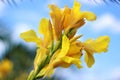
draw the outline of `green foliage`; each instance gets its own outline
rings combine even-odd
[[[31,70],[32,67],[31,66],[33,65],[33,61],[35,50],[33,50],[35,49],[31,50],[27,48],[26,48],[24,44],[16,44],[12,41],[11,40],[10,33],[6,33],[7,32],[11,32],[7,29],[5,29],[6,27],[4,26],[6,25],[0,24],[0,29],[2,32],[0,35],[0,39],[2,42],[7,44],[6,46],[6,50],[2,59],[6,59],[6,58],[10,60],[11,62],[12,60],[13,66],[13,70],[10,75],[9,75],[4,79],[7,80],[14,80],[18,77],[22,75],[24,73],[26,73],[26,77],[27,77],[27,73]],[[4,30],[8,30],[5,32],[4,31]],[[24,80],[26,79],[21,79]]]
[[[27,72],[25,73],[29,72],[30,69],[32,65],[33,61],[33,59],[34,55],[31,53],[36,53],[34,51],[30,51],[30,50],[24,47],[24,45],[20,44],[15,46],[10,46],[13,48],[7,52],[9,53],[6,53],[5,58],[6,58],[10,59],[13,63],[14,67],[13,66],[13,71],[11,77],[12,75],[11,80],[15,79],[15,78],[20,76],[23,72]]]

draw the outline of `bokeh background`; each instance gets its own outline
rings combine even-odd
[[[24,41],[19,37],[20,33],[30,29],[35,29],[33,30],[38,31],[38,28],[40,20],[42,17],[50,18],[49,13],[48,4],[55,4],[63,8],[64,6],[65,5],[69,5],[67,6],[72,7],[74,1],[72,0],[13,0],[17,2],[15,3],[10,0],[9,1],[11,2],[8,2],[4,0],[4,3],[0,0],[0,80],[26,80],[28,74],[33,67],[33,61],[35,54],[36,47],[34,43],[27,43]],[[85,67],[79,70],[73,65],[69,68],[65,69],[61,68],[56,69],[56,71],[51,80],[120,80],[120,5],[119,3],[117,4],[113,2],[109,2],[105,3],[104,0],[95,0],[97,1],[91,0],[77,0],[82,4],[81,9],[83,11],[90,11],[94,12],[97,16],[97,20],[95,21],[90,22],[86,21],[86,24],[81,28],[79,30],[77,34],[81,34],[85,35],[79,40],[84,41],[89,38],[96,38],[103,35],[109,35],[111,39],[109,47],[107,53],[97,54],[94,55],[95,59],[95,64],[91,67],[93,68],[88,68],[85,63],[81,64]],[[80,60],[84,61],[83,58]]]

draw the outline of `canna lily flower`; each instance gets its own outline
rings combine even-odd
[[[77,29],[85,24],[85,19],[91,21],[96,19],[96,15],[94,13],[85,11],[83,12],[80,11],[80,5],[81,7],[80,3],[75,0],[74,0],[74,4],[72,8],[73,9],[71,9],[66,6],[65,5],[64,9],[60,9],[58,6],[54,5],[49,5],[49,7],[51,10],[50,15],[52,19],[54,28],[55,28],[55,35],[58,41],[59,39],[62,31],[64,28],[64,32],[67,34],[69,34],[67,33],[71,31],[69,30],[74,30],[72,34],[74,34],[70,37],[73,37],[76,32]]]
[[[83,26],[85,24],[85,20],[92,21],[96,19],[96,15],[94,13],[85,11],[83,12],[80,11],[80,3],[75,0],[74,0],[74,4],[72,8],[71,9],[66,6],[62,9],[55,5],[49,5],[49,7],[51,10],[50,15],[52,19],[52,23],[50,20],[44,18],[40,21],[40,25],[38,28],[38,32],[44,36],[42,37],[38,37],[33,29],[26,32],[21,33],[20,37],[24,39],[25,41],[30,42],[35,42],[38,48],[37,49],[37,53],[34,60],[34,68],[29,75],[27,80],[34,80],[38,78],[50,77],[54,72],[54,70],[58,67],[68,68],[69,67],[73,64],[77,66],[77,68],[82,68],[82,62],[80,59],[84,54],[85,63],[86,63],[88,67],[92,67],[95,61],[94,56],[95,53],[99,53],[106,52],[107,50],[110,39],[108,36],[102,36],[96,39],[97,40],[89,39],[84,42],[82,42],[78,40],[83,35],[75,36],[75,34],[79,28]]]

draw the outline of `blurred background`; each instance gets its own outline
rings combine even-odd
[[[33,68],[33,61],[35,54],[36,47],[34,43],[28,43],[24,41],[19,37],[20,33],[30,29],[34,29],[36,32],[38,29],[40,19],[44,17],[49,18],[50,18],[49,13],[48,4],[55,4],[61,7],[62,9],[65,5],[69,5],[67,6],[72,7],[74,1],[72,0],[7,0],[0,0],[0,80],[26,80],[28,74]],[[81,11],[90,11],[94,12],[97,16],[97,20],[92,22],[87,22],[86,20],[86,24],[81,28],[79,30],[77,34],[81,34],[85,35],[79,40],[84,41],[89,38],[96,38],[103,35],[109,35],[111,39],[109,47],[107,53],[97,54],[94,55],[95,59],[95,64],[91,67],[93,68],[88,68],[84,62],[83,63],[84,68],[80,69],[81,70],[77,69],[73,64],[70,68],[65,69],[61,68],[56,69],[56,71],[52,78],[49,80],[120,80],[120,4],[115,2],[118,0],[113,1],[113,0],[109,1],[101,0],[77,0],[82,4],[81,9]],[[84,61],[83,58],[80,60]]]

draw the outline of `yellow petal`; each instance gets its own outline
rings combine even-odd
[[[64,30],[70,25],[71,13],[71,9],[66,6],[65,6],[63,14],[64,14],[64,21],[63,26],[62,26]]]
[[[81,68],[81,63],[80,59],[73,58],[71,57],[65,56],[61,59],[66,63],[67,63],[71,65],[74,64],[79,68]]]
[[[83,48],[85,51],[86,52],[85,55],[84,59],[88,67],[92,67],[93,63],[94,65],[94,60],[93,53],[95,53],[95,50],[92,48],[93,47],[88,44],[84,44],[83,42]]]
[[[106,52],[107,50],[110,39],[108,36],[102,36],[100,37],[95,40],[90,39],[88,40],[84,43],[83,44],[85,52],[86,50],[85,59],[86,64],[87,62],[88,67],[90,67],[94,64],[94,60],[93,53],[98,52],[96,53]]]
[[[46,51],[47,53],[47,49],[41,47],[41,48],[37,50],[37,53],[34,60],[34,67],[36,71],[38,67],[39,65],[40,67],[41,63],[42,65],[47,56]]]
[[[34,30],[30,30],[25,32],[24,32],[20,34],[20,37],[26,41],[29,42],[38,42],[39,40]]]
[[[82,55],[82,51],[79,52],[73,55],[70,55],[70,57],[78,59],[80,59]]]
[[[91,53],[87,52],[86,51],[85,58],[84,59],[88,67],[92,67],[92,65],[93,65],[95,61],[93,55]]]
[[[75,24],[72,25],[73,28],[79,28],[85,24],[85,20],[83,19],[78,20]]]
[[[72,12],[74,16],[74,18],[79,19],[80,19],[87,18],[85,19],[92,21],[90,20],[95,20],[96,19],[96,15],[94,13],[90,12],[80,12],[80,3],[75,0],[74,1],[74,5],[72,9]]]
[[[94,49],[88,44],[84,43],[86,44],[82,43],[83,47],[83,48],[85,51],[86,52],[84,56],[84,59],[88,67],[92,67],[93,63],[94,65],[94,60],[93,53],[95,53]]]
[[[68,60],[64,58],[66,57],[64,57],[60,59],[59,60],[55,65],[55,67],[59,67],[58,66],[66,68],[70,67],[72,64],[74,64],[78,66],[78,68],[82,68],[81,64],[80,66],[81,60],[79,64],[79,61],[78,63],[76,62],[74,63],[72,62],[77,61],[80,59],[81,54],[79,52],[78,54],[70,56],[72,59],[68,61],[66,61]],[[68,55],[68,57],[69,57],[69,56]],[[64,61],[64,59],[65,59],[65,60]],[[70,63],[70,61],[71,61],[71,62]]]
[[[78,20],[80,16],[80,6],[81,6],[79,2],[76,1],[78,0],[74,0],[74,4],[72,9],[71,10],[71,14],[74,20],[77,19]]]
[[[42,19],[41,19],[39,28],[38,29],[39,33],[42,34],[43,34],[44,38],[44,46],[46,46],[50,44],[52,42],[53,36],[52,26],[49,20],[44,18]]]
[[[81,49],[82,49],[82,45],[80,43],[76,42],[75,42],[71,44],[67,55],[71,56],[76,54],[80,53]]]
[[[54,5],[50,5],[48,6],[51,10],[50,15],[52,19],[54,28],[55,30],[55,35],[57,40],[59,40],[62,30],[61,24],[62,25],[63,24],[63,20],[64,16],[62,14],[63,12],[58,6]]]
[[[57,62],[55,60],[60,52],[62,50],[58,49],[54,54],[51,59],[50,62],[51,63],[55,62],[53,63]]]
[[[59,65],[58,63],[57,66],[61,67],[66,68],[70,67],[72,64],[67,63],[63,61],[60,61]]]
[[[84,35],[79,35],[77,36],[76,36],[70,39],[70,43],[74,42],[75,41]]]
[[[49,20],[45,18],[42,18],[40,22],[40,26],[38,27],[38,31],[39,33],[45,35],[43,36],[47,36],[44,34],[46,34],[46,30],[48,30],[49,22]]]
[[[93,49],[96,50],[94,51],[98,53],[105,52],[106,52],[108,48],[108,43],[109,45],[110,40],[109,36],[102,36],[100,37],[95,40],[90,39],[85,42],[86,43]]]
[[[59,54],[58,53],[58,58],[61,58],[65,56],[68,52],[70,46],[70,42],[66,35],[63,35],[62,40],[62,48]]]
[[[66,7],[65,10],[67,10],[69,10],[69,13],[66,13],[65,17],[65,21],[68,23],[64,23],[65,31],[66,32],[67,32],[72,28],[78,28],[83,25],[84,25],[85,21],[84,23],[84,18],[81,16],[80,7],[81,6],[79,2],[76,1],[78,0],[74,0],[74,4],[70,12],[69,7],[68,9]],[[66,17],[67,15],[68,17]],[[69,16],[69,15],[70,15],[71,16]],[[65,24],[66,24],[66,25],[65,26]],[[68,12],[68,11],[67,11],[67,12]]]
[[[94,13],[90,12],[81,12],[82,15],[80,15],[84,18],[85,18],[90,21],[95,20],[96,20],[96,15]]]

